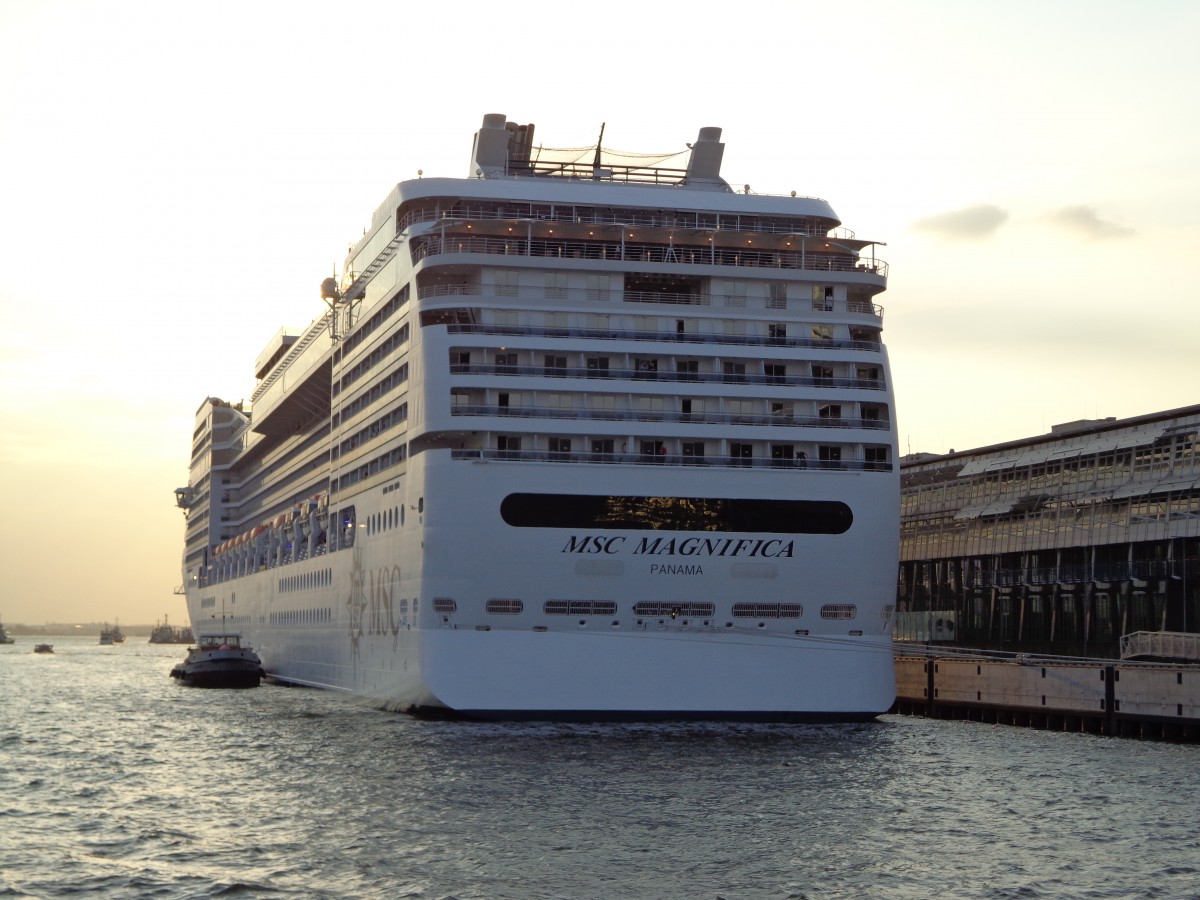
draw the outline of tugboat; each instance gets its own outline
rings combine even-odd
[[[184,662],[176,665],[170,672],[170,676],[190,685],[200,687],[238,688],[257,687],[264,673],[260,660],[251,647],[241,645],[241,634],[231,633],[201,634],[196,646],[190,647]]]
[[[40,643],[35,646],[33,651],[34,653],[53,654],[53,645],[46,643]]]

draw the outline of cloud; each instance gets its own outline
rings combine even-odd
[[[1043,219],[1054,227],[1067,231],[1089,240],[1100,240],[1128,237],[1134,235],[1134,229],[1102,220],[1093,208],[1081,205],[1060,208],[1045,215]]]
[[[984,240],[990,238],[1008,218],[1008,212],[991,204],[979,204],[958,210],[938,214],[917,220],[912,227],[917,230],[931,233],[950,238],[966,240]]]

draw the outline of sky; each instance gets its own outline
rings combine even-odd
[[[1200,233],[1200,5],[1189,0],[969,3],[936,0],[760,3],[731,6],[611,2],[530,7],[488,3],[340,2],[0,0],[0,557],[0,622],[187,621],[179,575],[184,523],[172,491],[186,482],[194,413],[206,397],[250,398],[255,357],[282,326],[303,327],[323,312],[318,290],[394,184],[418,175],[466,177],[472,136],[487,112],[535,124],[537,142],[560,147],[593,144],[603,122],[605,147],[636,152],[682,151],[704,125],[723,128],[725,178],[757,192],[825,197],[856,236],[887,243],[876,253],[890,265],[889,290],[880,298],[896,396],[901,451],[942,453],[1031,436],[1074,419],[1132,416],[1197,403]]]

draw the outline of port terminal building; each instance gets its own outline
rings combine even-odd
[[[1053,426],[1048,434],[943,455],[913,454],[902,460],[901,542],[895,639],[1017,653],[1118,658],[1132,634],[1161,632],[1198,637],[1184,641],[1192,649],[1200,643],[1200,405],[1122,419],[1084,420]]]

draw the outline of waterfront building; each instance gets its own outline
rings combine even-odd
[[[1119,657],[1121,635],[1139,631],[1200,632],[1200,467],[1198,463],[1199,405],[1122,419],[1084,420],[1054,426],[1048,434],[944,455],[915,454],[902,461],[901,542],[896,639],[903,641],[953,642],[972,647],[1068,655]]]

